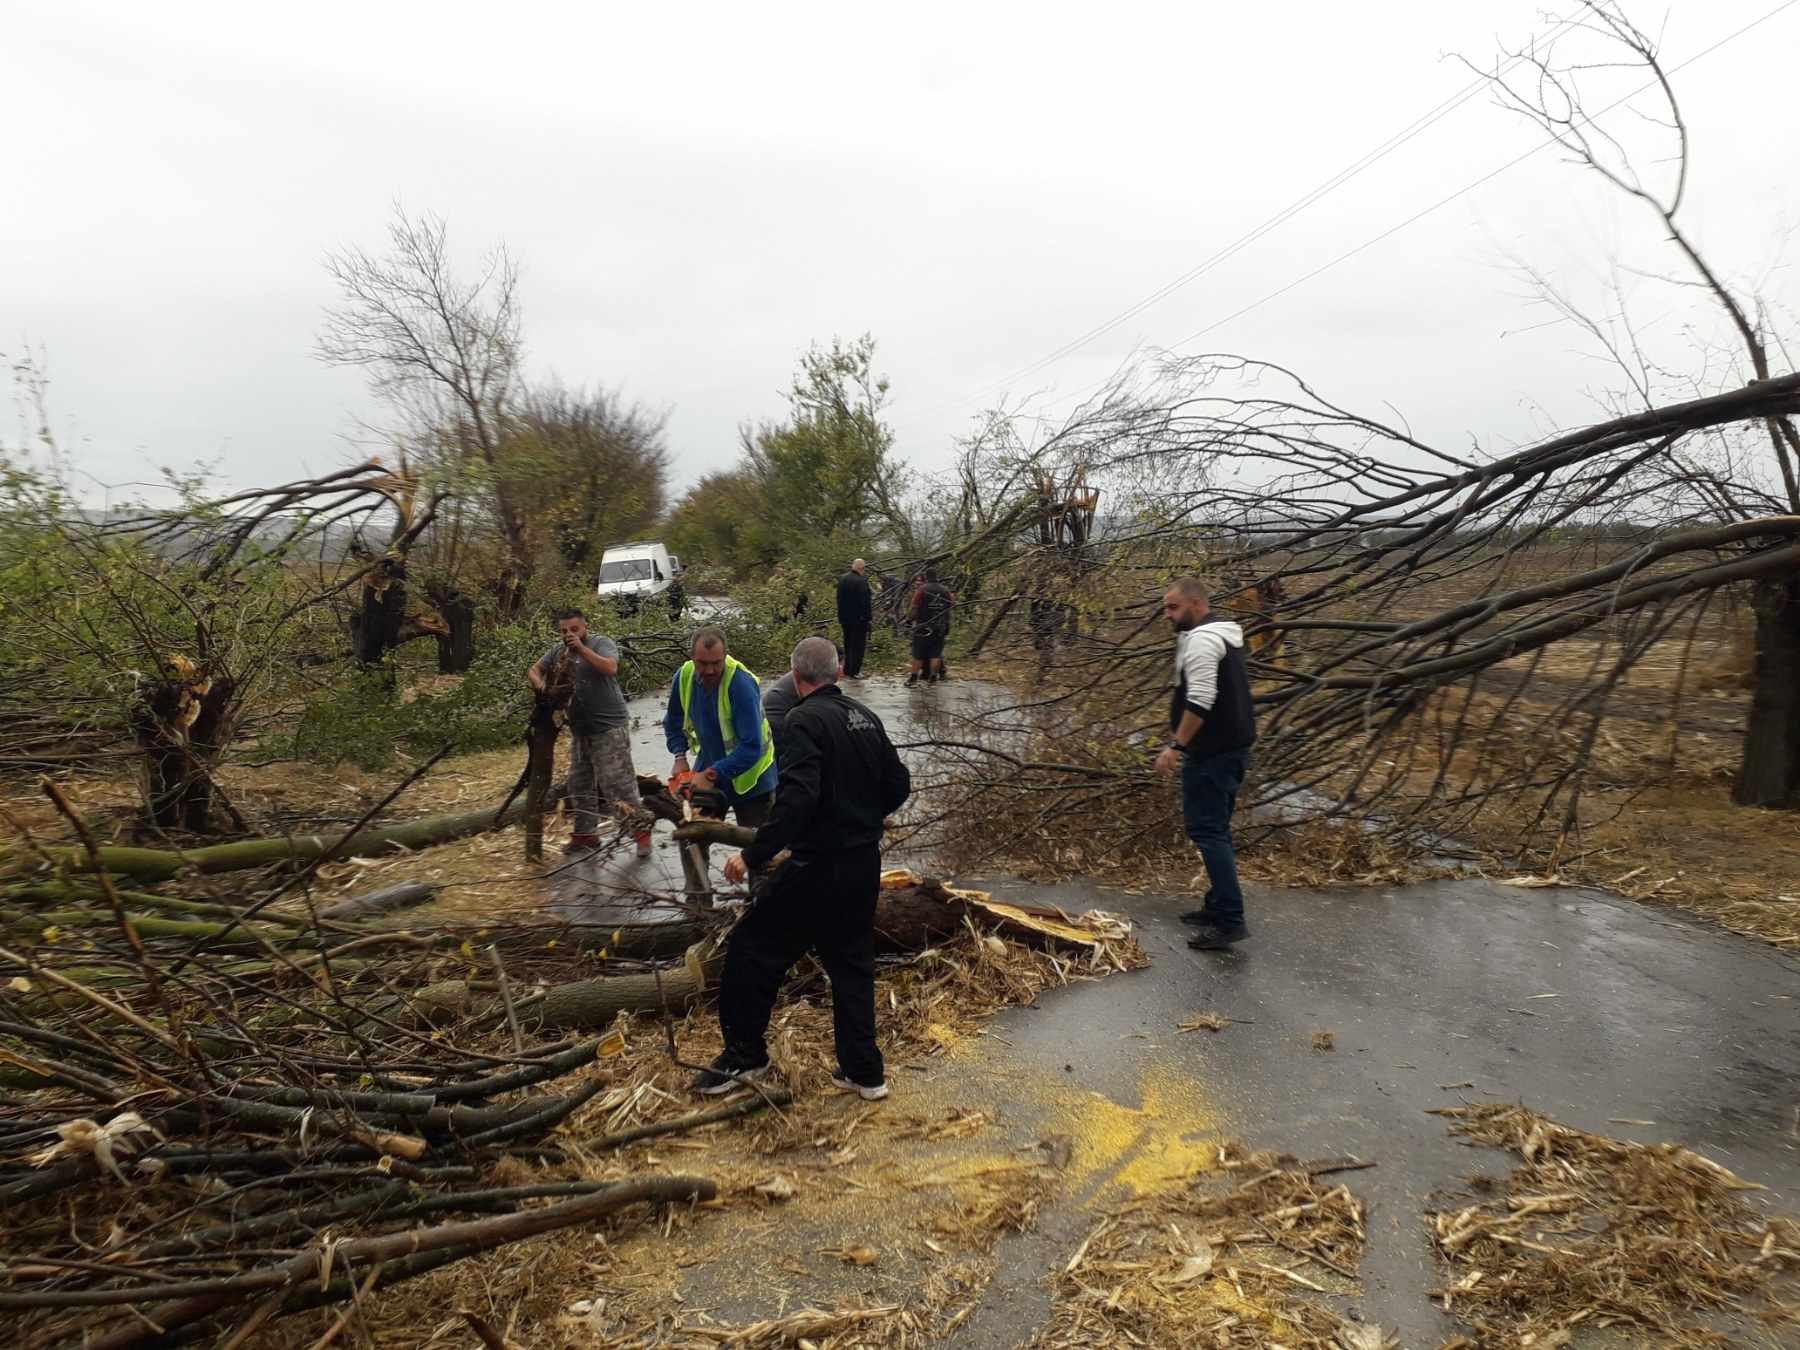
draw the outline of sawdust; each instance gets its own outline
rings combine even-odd
[[[1072,1094],[1058,1105],[1059,1125],[1070,1133],[1075,1143],[1070,1172],[1081,1183],[1099,1181],[1140,1197],[1207,1170],[1216,1162],[1220,1122],[1218,1114],[1208,1106],[1198,1083],[1179,1071],[1158,1068],[1151,1071],[1140,1084],[1142,1106],[1132,1109],[1096,1092]]]

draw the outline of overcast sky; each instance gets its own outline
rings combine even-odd
[[[1663,263],[1640,216],[1543,153],[1242,317],[1228,317],[1505,163],[1535,143],[1531,129],[1479,96],[1245,250],[1068,357],[1009,383],[1012,377],[1228,245],[1467,85],[1455,52],[1482,61],[1554,23],[1525,1],[1249,4],[659,5],[317,2],[303,6],[0,0],[0,86],[8,91],[5,192],[0,192],[0,351],[44,350],[58,430],[94,481],[119,484],[206,460],[237,485],[339,466],[358,418],[378,417],[357,371],[324,368],[310,353],[331,288],[320,259],[346,242],[378,248],[393,202],[443,215],[466,257],[501,239],[520,261],[528,369],[668,407],[677,485],[732,460],[740,421],[776,416],[797,354],[814,338],[874,333],[903,455],[928,470],[1003,389],[1058,413],[1135,349],[1172,345],[1217,323],[1188,349],[1231,349],[1296,367],[1327,394],[1375,412],[1392,403],[1426,436],[1501,447],[1550,420],[1581,421],[1605,372],[1527,299],[1504,259],[1520,256],[1582,289],[1613,255]],[[1800,202],[1800,121],[1791,99],[1800,5],[1678,73],[1696,164],[1686,219],[1725,269],[1791,301],[1783,240]],[[1631,9],[1677,64],[1774,8],[1779,0],[1682,0]],[[1663,292],[1644,299],[1659,332],[1675,335],[1687,315]]]

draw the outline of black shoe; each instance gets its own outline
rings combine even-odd
[[[1225,925],[1209,920],[1198,927],[1195,936],[1187,943],[1190,948],[1198,950],[1223,950],[1249,937],[1249,930],[1243,922]]]
[[[905,687],[914,687],[918,682],[918,677],[917,673],[909,673],[905,683]]]
[[[1211,926],[1214,922],[1213,913],[1210,907],[1203,905],[1202,907],[1184,912],[1179,916],[1179,920],[1182,924],[1199,927]]]
[[[750,1081],[763,1077],[769,1071],[770,1065],[766,1058],[761,1064],[749,1064],[727,1051],[716,1057],[709,1068],[696,1075],[691,1084],[692,1089],[702,1095],[723,1095]]]

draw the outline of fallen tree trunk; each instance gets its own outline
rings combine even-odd
[[[703,994],[710,982],[716,978],[722,964],[722,952],[707,941],[688,947],[682,966],[657,973],[607,976],[551,987],[537,1008],[544,1028],[597,1028],[607,1026],[622,1012],[656,1011],[666,1007],[670,1012],[681,1011]]]
[[[699,919],[662,922],[606,925],[570,924],[568,936],[583,949],[599,949],[614,957],[666,957],[680,954],[715,931],[719,925]]]
[[[215,874],[265,866],[279,862],[378,856],[427,848],[509,825],[525,817],[526,803],[517,801],[502,814],[488,808],[367,829],[350,836],[300,835],[250,839],[180,851],[104,845],[97,850],[100,866],[110,872],[132,876],[145,881],[163,881],[188,869],[201,874]],[[46,848],[41,852],[55,864],[71,872],[92,872],[96,868],[84,849]],[[33,854],[0,853],[0,874],[30,866]]]
[[[876,952],[883,955],[915,953],[936,945],[961,931],[969,906],[935,885],[929,889],[923,886],[898,890],[883,890],[878,901],[875,916]]]

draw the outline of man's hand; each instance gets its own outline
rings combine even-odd
[[[735,854],[724,862],[723,871],[726,880],[734,884],[741,884],[747,879],[748,869],[742,854]]]
[[[688,757],[684,754],[679,754],[674,757],[670,777],[675,777],[688,771]]]
[[[573,650],[583,646],[583,639],[571,631],[564,631],[560,635],[565,647]]]
[[[1172,777],[1180,767],[1181,759],[1181,753],[1171,746],[1164,749],[1158,756],[1154,765],[1155,770],[1161,777]]]

